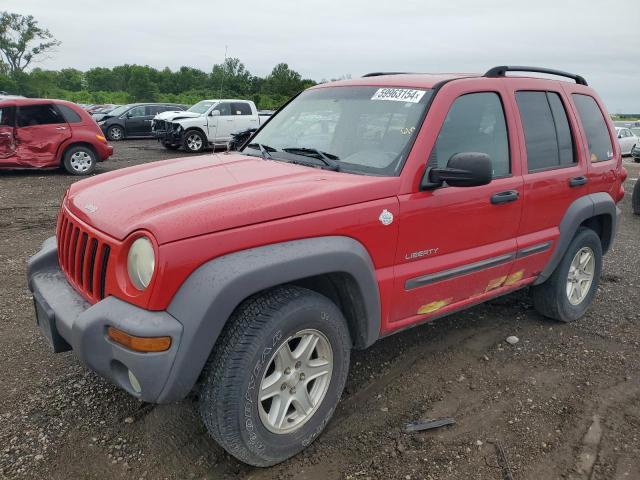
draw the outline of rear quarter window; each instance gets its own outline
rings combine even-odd
[[[604,117],[603,113],[594,98],[590,96],[582,94],[572,94],[573,99],[588,142],[590,160],[593,162],[605,161],[613,158],[613,147],[610,135]]]
[[[66,122],[71,124],[76,123],[81,123],[82,119],[80,115],[70,107],[66,105],[62,104],[57,104],[56,106],[66,121]]]

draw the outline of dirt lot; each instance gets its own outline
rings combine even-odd
[[[629,193],[621,205],[625,215],[613,250],[605,259],[604,275],[595,303],[584,320],[568,325],[547,321],[533,311],[526,290],[378,342],[371,350],[354,353],[352,369],[342,403],[326,432],[309,449],[286,463],[267,470],[252,469],[233,460],[207,436],[190,400],[173,405],[156,406],[141,404],[81,366],[72,353],[53,355],[37,330],[25,278],[26,261],[54,231],[55,214],[65,188],[76,179],[61,172],[0,173],[0,478],[181,479],[185,478],[320,479],[344,478],[453,479],[503,479],[493,442],[502,445],[514,479],[640,479],[640,218],[631,214]],[[98,167],[98,173],[180,154],[165,152],[153,141],[118,142],[114,158]],[[429,432],[406,434],[402,429],[409,420],[454,416],[457,424]],[[626,161],[630,176],[625,189],[630,192],[640,168]],[[515,346],[504,342],[510,334],[521,339]]]

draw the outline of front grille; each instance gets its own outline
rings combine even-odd
[[[110,251],[110,247],[107,243],[92,235],[78,222],[70,217],[63,209],[60,213],[57,228],[58,260],[61,268],[72,285],[89,301],[96,302],[104,298],[106,275]]]
[[[166,131],[168,127],[168,123],[163,120],[155,120],[153,121],[152,130],[155,132],[159,132]]]

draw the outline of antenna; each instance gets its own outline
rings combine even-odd
[[[224,81],[225,70],[227,55],[228,47],[229,46],[225,45],[225,52],[224,59],[222,67],[222,76],[219,94],[219,99],[223,98],[222,97],[222,92]]]

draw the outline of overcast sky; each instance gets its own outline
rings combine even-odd
[[[503,1],[487,0],[389,1],[375,0],[238,0],[221,2],[216,0],[153,1],[147,0],[2,0],[2,9],[23,14],[32,14],[62,42],[57,52],[38,66],[54,69],[72,67],[84,70],[97,66],[111,66],[132,63],[175,69],[185,65],[209,71],[212,65],[223,61],[226,44],[229,56],[238,57],[253,74],[264,76],[279,62],[284,62],[307,78],[318,80],[350,74],[355,77],[370,71],[482,72],[494,65],[519,64],[543,66],[571,71],[584,75],[600,94],[611,112],[640,112],[640,3],[636,0],[567,0]]]

